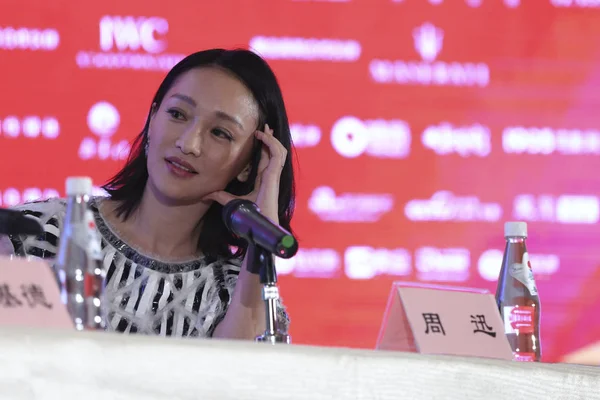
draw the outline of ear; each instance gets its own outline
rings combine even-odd
[[[238,181],[243,182],[247,182],[251,171],[251,163],[248,163],[240,173],[236,177]]]

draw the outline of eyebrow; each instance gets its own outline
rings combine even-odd
[[[198,106],[197,105],[196,101],[192,98],[186,95],[176,93],[170,96],[171,97],[177,98],[193,106],[194,107]]]
[[[218,118],[229,121],[237,125],[243,130],[244,128],[240,120],[222,111],[216,111],[215,113]],[[177,98],[189,104],[194,107],[198,106],[195,100],[189,96],[178,93],[173,94],[169,97]]]

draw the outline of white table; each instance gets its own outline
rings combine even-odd
[[[486,359],[439,356],[292,345],[273,346],[259,343],[192,339],[182,340],[113,334],[0,328],[0,399],[146,399],[256,399],[301,400],[340,399],[454,399],[469,400],[600,399],[600,368],[565,364],[518,363]]]

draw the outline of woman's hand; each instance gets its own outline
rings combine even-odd
[[[287,157],[287,151],[283,145],[273,136],[273,131],[266,123],[264,132],[256,130],[255,135],[263,144],[254,189],[250,194],[243,196],[236,196],[224,191],[213,192],[204,197],[204,200],[212,200],[224,205],[230,201],[236,199],[244,199],[249,200],[257,204],[262,214],[273,221],[274,223],[279,224],[278,211],[279,189],[280,176]]]

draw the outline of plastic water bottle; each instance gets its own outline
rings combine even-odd
[[[506,222],[504,229],[504,233],[506,241],[506,245],[496,292],[496,299],[504,324],[505,333],[512,348],[515,361],[540,361],[541,357],[540,328],[540,301],[531,266],[526,246],[527,232],[527,224],[523,222]]]
[[[92,189],[92,180],[87,177],[69,177],[66,181],[67,205],[66,215],[61,234],[57,259],[55,267],[59,282],[62,301],[67,307],[77,330],[93,330],[104,329],[105,323],[103,316],[103,298],[105,274],[102,263],[101,239],[96,227],[93,213],[88,206]]]

